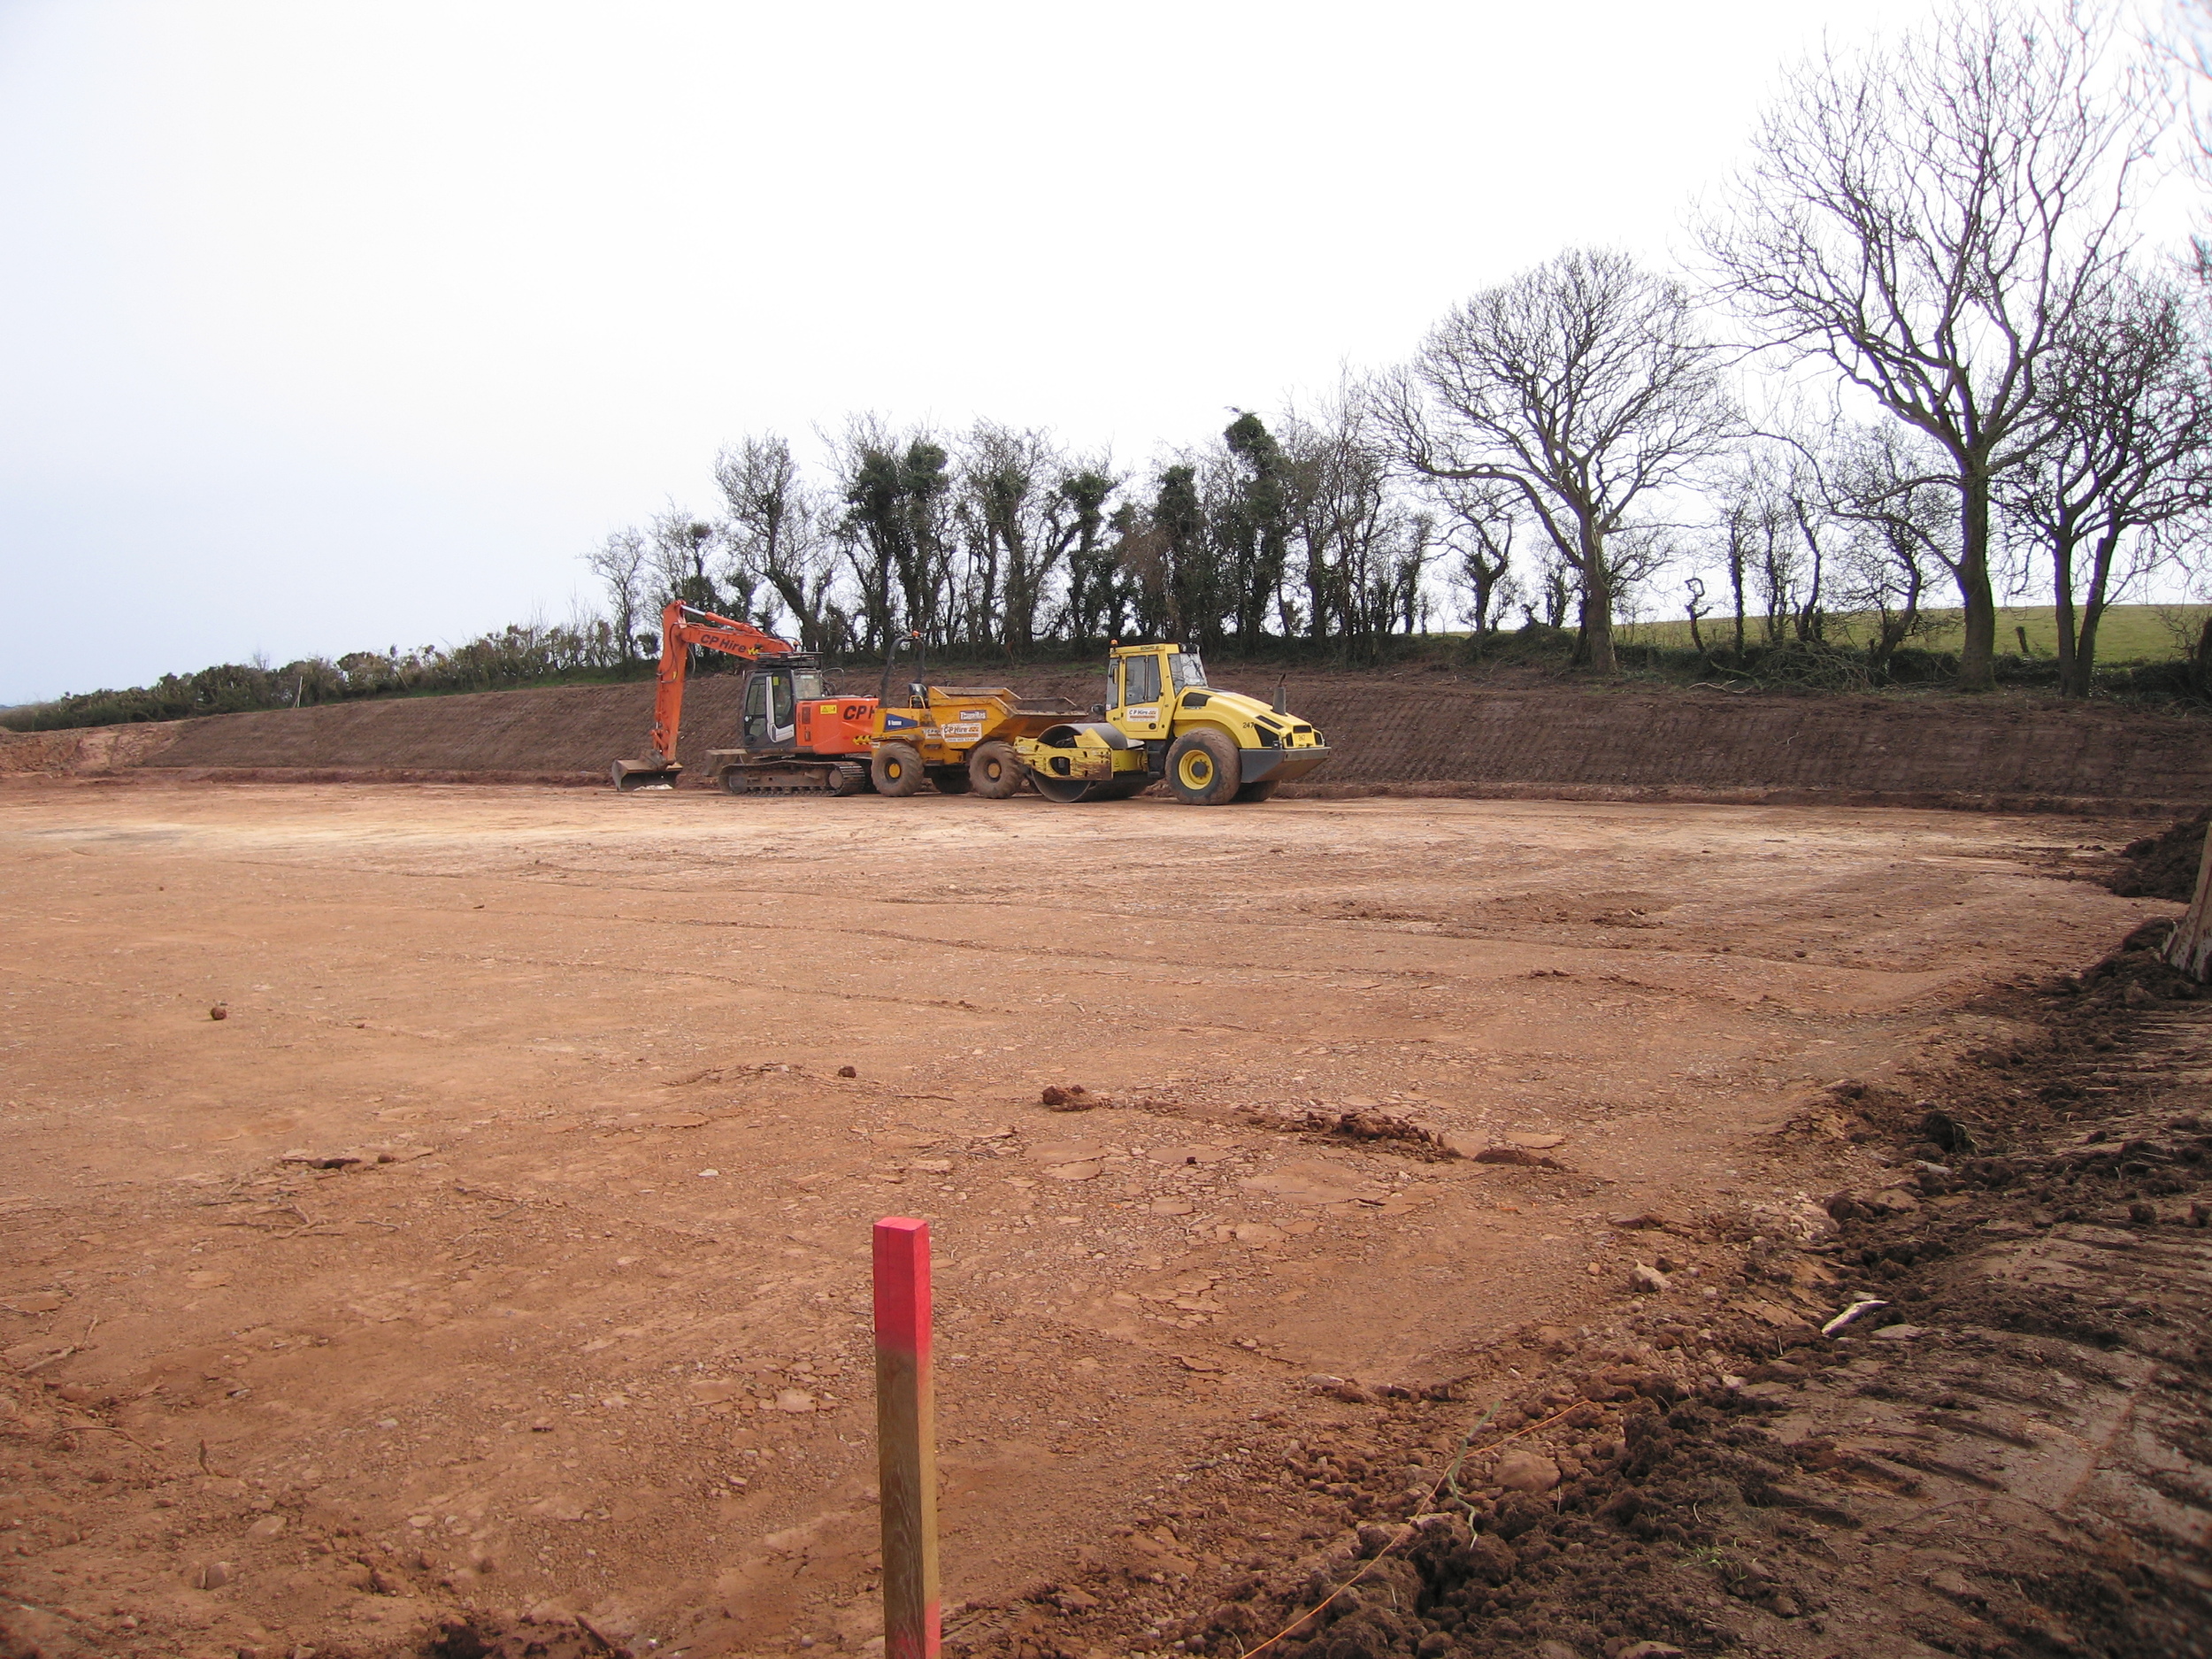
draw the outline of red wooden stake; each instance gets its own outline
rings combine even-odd
[[[932,1312],[928,1225],[920,1220],[892,1217],[877,1222],[872,1238],[885,1659],[939,1659],[941,1627],[936,1517],[931,1345]]]

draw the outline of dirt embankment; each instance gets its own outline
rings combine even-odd
[[[1706,689],[1604,689],[1501,684],[1431,672],[1312,672],[1288,677],[1287,703],[1322,728],[1336,754],[1325,771],[1291,792],[1960,806],[1993,810],[2193,810],[2212,797],[2212,747],[2205,723],[2191,718],[2030,701],[1733,695]],[[650,723],[651,687],[636,684],[373,702],[212,718],[162,726],[11,740],[0,760],[6,770],[156,770],[171,776],[331,781],[600,781],[611,760],[638,755]],[[733,741],[740,678],[717,674],[693,682],[687,700],[679,754],[690,767]],[[1088,704],[1100,690],[1096,674],[1065,671],[1019,676],[1022,690]],[[1223,682],[1271,697],[1276,680],[1228,670]],[[78,745],[74,760],[15,759],[28,743],[42,757]],[[869,676],[855,675],[847,689],[873,691]]]
[[[95,774],[156,761],[184,729],[184,723],[161,723],[24,733],[0,729],[0,774]]]
[[[1987,1004],[2028,1034],[1916,1080],[1933,1098],[1845,1082],[1829,1110],[1793,1122],[1773,1156],[1810,1175],[1824,1141],[1879,1148],[1891,1174],[1767,1218],[1641,1213],[1614,1221],[1643,1239],[1650,1310],[1601,1329],[1532,1326],[1448,1382],[1407,1388],[1315,1378],[1313,1408],[1233,1428],[1187,1484],[1016,1601],[972,1610],[949,1647],[995,1659],[1064,1659],[1099,1650],[1307,1659],[1668,1658],[1729,1651],[1816,1659],[1844,1651],[2197,1659],[2212,1653],[2212,1604],[2202,1570],[2212,1478],[2204,1432],[2212,1366],[2200,1311],[2212,1279],[2212,1119],[2193,1110],[2212,1014],[2154,955],[2160,922],[2085,975]],[[1708,1306],[1683,1297],[1685,1267],[1701,1261]]]

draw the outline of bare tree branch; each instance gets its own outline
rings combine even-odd
[[[1786,357],[1820,358],[1944,452],[1962,520],[1954,572],[1967,613],[1961,682],[1977,687],[1992,682],[1995,609],[1990,575],[1994,480],[2032,459],[2051,432],[2038,384],[2070,319],[2096,296],[2127,250],[2133,180],[2164,119],[2142,75],[2109,73],[2115,32],[2107,0],[2073,0],[2047,19],[2009,0],[1953,6],[1925,33],[1847,60],[1827,54],[1801,66],[1762,119],[1733,215],[1705,227],[1703,239],[1727,295]]]
[[[1620,251],[1574,250],[1466,301],[1434,327],[1412,364],[1376,382],[1373,404],[1402,468],[1430,480],[1502,484],[1514,489],[1578,587],[1589,664],[1602,673],[1616,671],[1612,625],[1620,578],[1608,548],[1640,506],[1718,451],[1736,430],[1737,418],[1721,387],[1721,349],[1703,336],[1683,285],[1645,271]]]

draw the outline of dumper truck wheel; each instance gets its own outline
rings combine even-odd
[[[899,797],[912,796],[922,790],[928,780],[919,752],[910,745],[891,741],[876,747],[871,759],[871,777],[878,793],[886,796]]]
[[[1165,759],[1168,781],[1177,799],[1186,804],[1201,805],[1226,804],[1233,799],[1240,785],[1240,770],[1237,749],[1226,734],[1209,728],[1187,733],[1172,744]]]
[[[1242,803],[1264,802],[1273,795],[1279,786],[1279,780],[1267,780],[1242,785],[1237,791],[1233,798],[1236,803]]]
[[[947,766],[930,769],[929,775],[936,788],[941,794],[956,795],[968,793],[972,787],[970,774],[964,766]]]
[[[1013,746],[997,739],[980,743],[971,754],[966,771],[974,793],[985,798],[995,800],[1011,797],[1020,789],[1024,773]]]

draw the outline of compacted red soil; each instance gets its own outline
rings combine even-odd
[[[790,801],[518,787],[123,785],[60,778],[0,788],[0,1627],[10,1655],[848,1651],[878,1639],[865,1251],[877,1216],[921,1214],[935,1228],[948,1640],[975,1653],[1244,1653],[1279,1629],[1298,1655],[1709,1651],[2184,1652],[2203,1510],[2193,1326],[2195,1138],[2166,1094],[2196,1084],[2199,1004],[2142,966],[2079,977],[2170,902],[2107,891],[2116,852],[2159,821],[1829,808],[1314,799],[1209,812],[1144,799],[1093,811],[951,797]],[[1082,1084],[1087,1110],[1049,1110],[1041,1092]],[[1856,1300],[1889,1303],[1819,1337]]]

